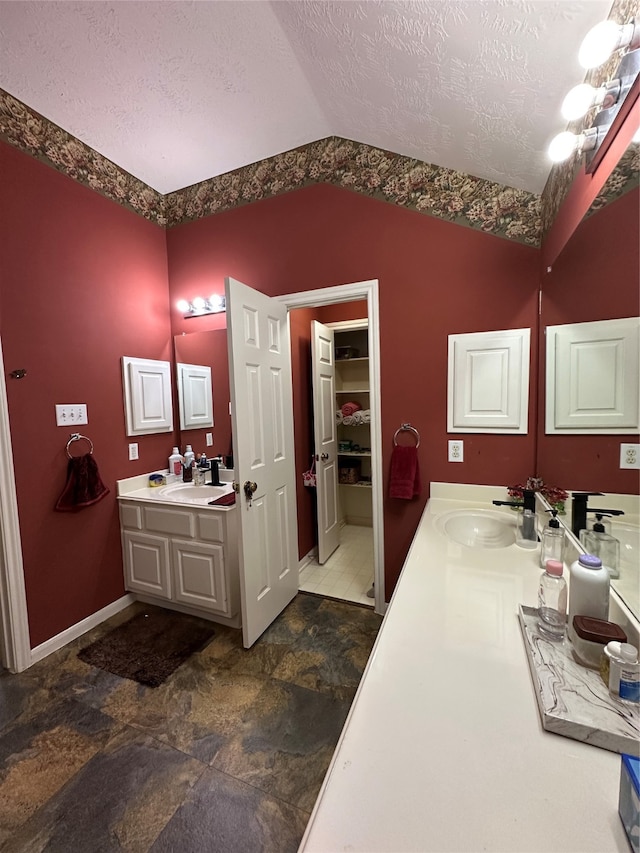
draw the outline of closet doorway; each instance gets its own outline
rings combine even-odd
[[[369,606],[382,614],[385,609],[383,556],[382,467],[379,388],[380,384],[378,302],[378,282],[370,281],[279,297],[291,311],[297,308],[326,308],[344,303],[361,301],[349,320],[320,322],[320,353],[315,352],[317,384],[313,404],[315,433],[312,443],[316,458],[318,531],[314,548],[300,562],[300,589]],[[342,406],[353,403],[355,416],[348,414],[343,424]],[[324,319],[332,312],[322,311]]]

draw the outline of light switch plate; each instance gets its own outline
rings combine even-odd
[[[448,440],[448,462],[463,462],[464,455],[463,450],[463,440]]]
[[[640,470],[640,444],[621,443],[620,448],[620,469],[636,469]]]
[[[139,460],[139,449],[137,443],[129,443],[129,461]]]
[[[63,405],[55,405],[56,415],[56,424],[59,426],[74,426],[88,424],[87,408],[86,404],[65,404]]]
[[[205,434],[206,446],[212,446],[213,444],[213,434],[209,432]]]

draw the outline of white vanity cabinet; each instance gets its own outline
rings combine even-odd
[[[120,497],[119,505],[126,589],[142,600],[190,613],[231,625],[239,624],[239,590],[236,521],[236,510],[164,504]]]

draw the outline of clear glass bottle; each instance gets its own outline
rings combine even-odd
[[[555,560],[563,562],[564,558],[564,548],[565,536],[564,531],[556,517],[557,513],[557,509],[545,510],[552,515],[542,532],[540,558],[540,566],[545,569],[547,560]]]
[[[522,548],[529,549],[535,549],[538,545],[538,541],[536,529],[536,519],[534,510],[524,509],[518,523],[516,537],[516,545]]]
[[[564,638],[566,623],[567,599],[567,585],[563,575],[563,563],[557,560],[549,559],[546,564],[545,569],[540,579],[538,598],[538,626],[541,633],[546,639],[560,640]]]
[[[611,578],[615,579],[620,577],[619,562],[620,543],[617,539],[607,532],[602,522],[603,514],[597,513],[595,522],[592,529],[581,531],[580,538],[585,550],[589,553],[599,557],[608,571]]]

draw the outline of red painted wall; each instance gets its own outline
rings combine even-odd
[[[545,355],[544,326],[637,316],[640,312],[640,257],[639,246],[640,224],[640,190],[634,190],[583,221],[554,264],[551,273],[543,276],[540,354],[540,411],[544,413],[545,373]],[[569,436],[545,435],[544,418],[540,418],[538,442],[538,472],[545,480],[567,489],[621,493],[639,493],[638,471],[619,469],[619,443],[638,443],[638,435],[573,435]]]
[[[20,380],[6,378],[32,646],[37,645],[119,598],[124,592],[115,480],[164,466],[174,436],[156,435],[128,439],[125,433],[120,358],[124,355],[167,360],[171,354],[165,231],[4,143],[0,143],[0,234],[0,327],[6,372],[25,367],[28,376]],[[112,492],[100,503],[75,513],[56,513],[53,508],[65,482],[67,457],[64,450],[71,431],[79,431],[91,438],[102,478]],[[55,403],[87,403],[89,424],[80,428],[56,427]],[[128,462],[128,441],[138,442],[140,460]]]
[[[185,321],[174,307],[176,300],[201,292],[219,292],[226,274],[269,294],[276,295],[377,278],[380,284],[381,342],[381,392],[385,490],[394,433],[399,424],[410,420],[421,432],[420,462],[425,486],[419,499],[409,502],[385,499],[385,551],[387,599],[394,586],[428,495],[428,481],[504,484],[520,481],[535,472],[536,343],[539,254],[537,250],[326,185],[317,185],[170,229],[167,235],[173,333],[193,329],[194,320]],[[532,328],[530,432],[523,436],[470,435],[452,436],[446,433],[447,334],[523,327]],[[465,439],[465,463],[447,463],[447,438]]]

